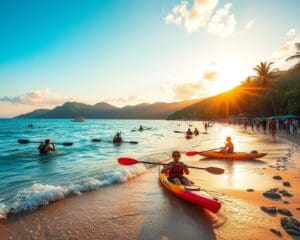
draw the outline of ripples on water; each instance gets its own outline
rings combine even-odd
[[[146,171],[144,165],[137,165],[129,167],[123,167],[117,164],[116,158],[120,156],[126,156],[148,161],[167,161],[171,151],[175,148],[184,151],[194,148],[203,150],[217,147],[224,144],[224,140],[227,135],[233,135],[233,141],[238,142],[239,147],[238,151],[249,151],[249,145],[254,149],[269,153],[266,160],[281,157],[288,148],[286,144],[278,142],[274,148],[274,142],[267,137],[263,139],[226,127],[219,125],[209,129],[209,135],[202,135],[189,141],[185,140],[184,135],[172,132],[176,130],[185,131],[191,122],[144,120],[88,120],[83,123],[77,123],[69,120],[13,119],[2,119],[0,123],[0,218],[10,212],[14,213],[34,209],[41,205],[45,205],[51,202],[62,199],[68,195],[77,194],[99,188],[103,186],[124,181]],[[57,146],[57,152],[48,156],[40,156],[37,151],[37,144],[19,145],[16,139],[44,140],[46,138],[59,142],[70,141],[75,142],[72,147]],[[117,131],[122,131],[123,139],[129,141],[139,141],[138,145],[124,144],[117,146],[106,142],[93,143],[90,139],[95,138],[110,140]],[[223,166],[229,174],[239,171],[249,170],[247,164],[229,166],[225,162]],[[142,132],[131,132],[132,128],[136,130],[139,124],[152,129]],[[191,123],[202,131],[203,127],[201,122]],[[35,127],[31,129],[26,127],[28,123],[32,123]]]

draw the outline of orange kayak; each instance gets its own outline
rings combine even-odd
[[[169,192],[186,201],[196,205],[203,208],[207,209],[212,212],[217,213],[221,207],[221,203],[208,194],[206,191],[197,189],[198,187],[194,186],[190,186],[178,185],[168,181],[167,175],[160,172],[161,168],[159,168],[159,175],[160,181],[164,188],[168,190]]]
[[[213,151],[207,151],[199,153],[200,155],[208,158],[219,159],[238,160],[251,160],[261,158],[267,155],[267,153],[257,153],[257,154],[242,152],[237,152],[230,154],[226,153],[222,153]]]

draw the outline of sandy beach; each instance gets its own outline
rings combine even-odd
[[[41,208],[33,212],[10,215],[7,219],[2,221],[0,227],[0,239],[203,239],[228,239],[232,240],[245,239],[275,239],[279,238],[269,229],[280,230],[283,239],[300,239],[286,233],[280,224],[281,214],[271,215],[262,211],[260,206],[284,208],[290,211],[297,220],[300,216],[299,206],[300,208],[299,169],[300,163],[299,136],[287,138],[284,134],[270,142],[275,145],[282,141],[288,141],[289,149],[285,157],[266,163],[264,159],[251,162],[235,162],[208,160],[197,157],[190,158],[184,157],[183,160],[197,166],[215,166],[224,167],[226,173],[220,176],[212,175],[202,171],[192,171],[190,177],[199,185],[203,184],[205,189],[222,202],[222,209],[217,214],[213,214],[188,204],[165,191],[161,186],[158,180],[156,167],[149,168],[146,172],[124,183],[108,186],[95,191],[84,193],[79,196],[73,196]],[[272,188],[286,189],[294,195],[276,201],[263,196],[264,192]],[[263,137],[262,141],[269,141],[263,134],[249,132],[240,134],[254,136],[258,140]],[[256,166],[250,171],[243,171],[248,164]],[[272,179],[276,175],[280,175],[282,180]],[[282,186],[285,181],[290,183],[290,187]],[[248,193],[247,189],[254,189]]]

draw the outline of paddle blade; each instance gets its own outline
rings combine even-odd
[[[23,144],[27,144],[31,142],[28,140],[22,139],[18,139],[18,143]]]
[[[61,144],[64,146],[72,146],[73,144],[73,142],[66,142]]]
[[[92,139],[93,142],[100,142],[102,140],[100,139]]]
[[[186,152],[186,156],[195,156],[199,154],[199,152],[197,151],[188,151],[190,152]]]
[[[118,160],[119,164],[126,165],[133,165],[138,163],[140,162],[136,160],[131,158],[126,158],[122,157],[124,158],[118,158]]]
[[[133,144],[138,144],[138,142],[136,141],[131,141],[128,143]]]
[[[206,170],[210,173],[217,175],[220,175],[224,173],[225,172],[224,169],[215,167],[208,167]]]

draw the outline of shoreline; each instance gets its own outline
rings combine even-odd
[[[243,173],[242,177],[251,180],[246,184],[248,188],[253,188],[255,192],[247,192],[246,187],[227,188],[220,184],[224,179],[231,179],[229,174],[222,177],[209,175],[203,172],[192,172],[191,177],[201,184],[201,180],[212,195],[216,195],[222,201],[222,207],[220,213],[214,215],[188,204],[165,191],[161,186],[158,179],[156,167],[150,168],[144,173],[124,183],[107,186],[78,196],[72,196],[45,206],[41,207],[33,212],[27,212],[11,215],[7,219],[0,222],[0,239],[165,239],[218,239],[222,240],[249,239],[274,239],[278,237],[268,230],[272,228],[280,230],[284,239],[300,239],[289,235],[281,228],[280,221],[281,215],[271,216],[261,210],[259,206],[274,206],[288,209],[292,212],[295,218],[300,219],[300,211],[294,209],[300,207],[300,190],[296,187],[300,185],[299,170],[294,165],[300,166],[299,137],[288,139],[293,142],[294,152],[290,152],[286,164],[286,170],[276,167],[276,163],[283,163],[276,161],[274,169],[268,162],[263,166],[261,162],[253,163],[259,170],[254,173]],[[270,188],[276,187],[283,188],[282,182],[288,181],[292,184],[288,190],[293,193],[293,197],[289,199],[289,204],[265,198],[262,193]],[[203,165],[228,166],[228,162],[201,161]],[[199,158],[184,160],[199,165]],[[282,175],[282,181],[271,179],[274,175]],[[279,135],[279,142],[284,136]],[[260,181],[264,181],[259,185]]]

